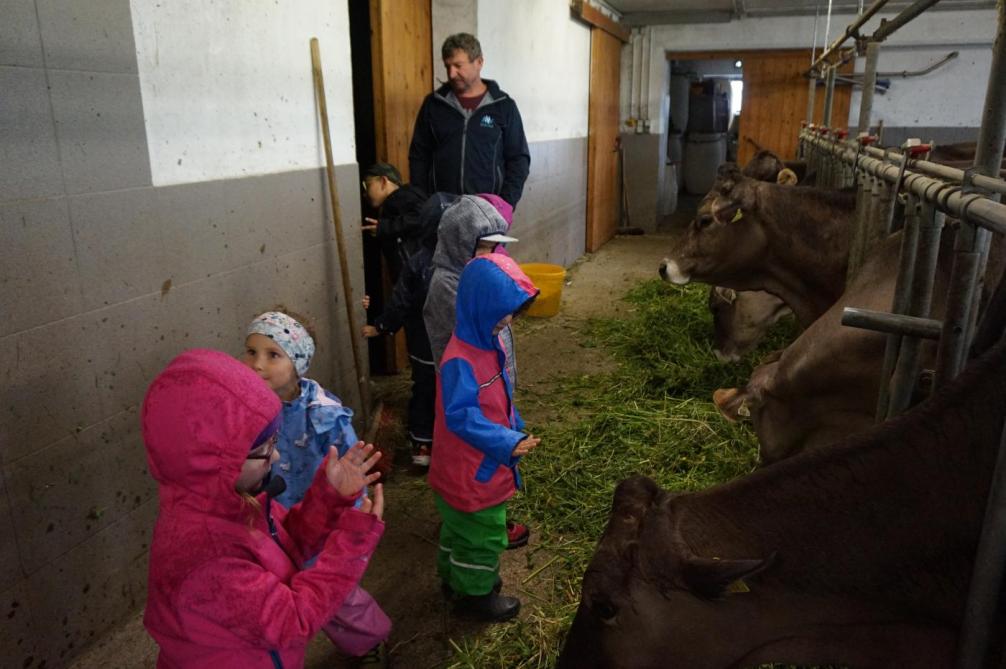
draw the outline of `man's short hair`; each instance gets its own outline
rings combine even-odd
[[[473,62],[482,56],[481,45],[476,37],[467,33],[456,33],[446,38],[442,47],[442,59],[448,59],[458,50],[462,50],[468,55],[469,59]]]
[[[364,175],[364,179],[373,178],[385,177],[394,184],[401,186],[403,182],[400,173],[397,168],[390,164],[382,162],[377,162],[368,168]]]

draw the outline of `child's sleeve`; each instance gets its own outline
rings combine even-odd
[[[313,557],[321,548],[331,532],[336,528],[340,519],[356,501],[358,496],[348,497],[342,496],[328,483],[326,471],[328,455],[317,468],[312,481],[300,503],[291,507],[279,521],[294,544],[294,548],[303,562]]]
[[[418,278],[414,273],[411,263],[406,263],[396,282],[390,299],[383,312],[375,321],[374,325],[383,333],[395,333],[402,327],[407,313],[411,310],[416,299],[415,285]]]
[[[253,557],[224,557],[208,562],[190,574],[179,590],[177,600],[181,623],[197,638],[210,639],[218,634],[225,640],[235,634],[251,646],[266,649],[282,649],[308,642],[335,614],[360,580],[384,530],[384,523],[374,515],[350,510],[340,515],[334,531],[330,533],[314,567],[296,574],[287,582],[265,568]]]
[[[528,435],[493,422],[486,418],[480,409],[478,395],[478,385],[470,365],[462,359],[454,358],[441,365],[441,382],[446,426],[467,443],[478,449],[500,464],[510,466],[515,460],[512,456],[512,452],[518,443]]]

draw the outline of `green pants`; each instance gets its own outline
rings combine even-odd
[[[459,595],[487,595],[494,586],[499,570],[499,558],[508,545],[506,526],[506,503],[475,512],[458,511],[445,502],[438,494],[434,493],[435,504],[442,519],[437,566],[439,576]]]

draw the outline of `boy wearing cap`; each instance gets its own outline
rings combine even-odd
[[[362,185],[364,193],[372,206],[380,212],[377,219],[368,217],[364,219],[365,224],[361,229],[375,233],[384,250],[395,252],[386,254],[389,263],[392,280],[396,280],[401,269],[411,255],[420,249],[422,229],[421,212],[427,197],[426,193],[412,184],[404,184],[398,169],[391,164],[379,162],[371,166],[364,174]]]

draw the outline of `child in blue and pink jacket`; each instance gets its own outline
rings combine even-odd
[[[441,360],[436,401],[435,441],[428,478],[442,522],[437,567],[446,593],[457,598],[454,611],[460,615],[488,621],[504,621],[516,615],[521,604],[517,598],[499,595],[499,557],[507,547],[506,502],[522,484],[516,467],[521,457],[537,446],[539,439],[523,432],[524,425],[513,403],[513,387],[498,334],[537,297],[538,290],[510,257],[493,253],[469,261],[459,279],[456,306],[456,325]]]

